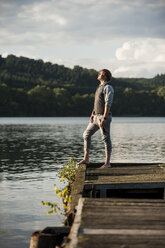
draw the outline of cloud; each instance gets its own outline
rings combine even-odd
[[[59,14],[58,15],[58,11],[55,10],[55,6],[51,3],[53,2],[43,2],[39,3],[35,3],[30,6],[30,8],[25,5],[22,6],[21,11],[17,16],[19,18],[23,20],[21,21],[27,21],[25,20],[29,19],[35,23],[39,23],[43,24],[46,22],[47,24],[50,23],[50,25],[56,25],[63,26],[67,24],[66,18]]]
[[[117,76],[125,76],[129,75],[131,77],[140,77],[141,74],[145,77],[152,77],[159,73],[164,72],[165,72],[165,49],[164,40],[162,39],[144,39],[146,40],[132,41],[128,41],[124,43],[121,47],[116,50],[116,56],[118,63],[118,67],[114,70],[114,74]]]
[[[163,1],[143,0],[134,1],[128,0],[122,1],[124,0],[104,0],[100,1],[94,0],[87,1],[69,0],[63,0],[29,1],[17,1],[12,2],[8,0],[1,3],[1,22],[3,27],[10,33],[19,36],[23,36],[27,33],[31,33],[32,36],[40,32],[41,39],[36,40],[44,43],[46,41],[42,37],[47,37],[46,42],[51,44],[51,41],[60,44],[70,44],[89,43],[93,44],[102,42],[103,43],[110,42],[114,39],[134,37],[157,37],[161,38],[165,36],[164,28],[165,14],[165,5]],[[7,41],[4,36],[5,42]]]
[[[121,77],[138,78],[143,78],[141,77],[147,78],[151,78],[157,75],[158,74],[162,74],[160,73],[165,72],[165,68],[163,64],[162,66],[162,63],[146,62],[138,63],[132,63],[126,62],[128,63],[118,65],[118,66],[113,72],[113,76],[116,77]]]
[[[102,58],[104,57],[98,59],[94,58],[72,59],[62,59],[56,60],[56,63],[63,64],[72,67],[77,64],[84,66],[82,67],[93,68],[99,70],[102,68],[109,68],[112,72],[114,77],[143,77],[150,78],[154,76],[159,73],[165,72],[165,46],[164,39],[140,39],[137,41],[128,41],[123,43],[122,46],[116,49],[116,58]]]
[[[127,60],[144,61],[164,61],[165,63],[165,44],[163,39],[144,39],[146,40],[132,41],[128,41],[123,44],[122,47],[118,48],[116,51],[116,58],[119,60],[123,60],[123,61]]]
[[[164,30],[165,16],[165,0],[140,0],[136,1],[128,0],[82,0],[84,1],[75,0],[17,0],[13,1],[9,0],[0,0],[0,20],[1,24],[0,31],[0,41],[1,53],[13,54],[44,59],[48,59],[53,62],[57,60],[61,64],[72,67],[76,64],[89,68],[99,69],[103,67],[112,68],[114,75],[118,76],[122,75],[127,76],[133,75],[140,76],[151,76],[161,70],[165,71],[164,66],[164,44],[165,34]]]

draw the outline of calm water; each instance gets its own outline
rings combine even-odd
[[[54,193],[53,186],[55,183],[60,185],[57,175],[58,172],[68,160],[73,156],[77,162],[83,157],[83,145],[82,134],[88,123],[89,118],[0,118],[0,209],[0,248],[18,247],[25,248],[29,247],[30,235],[35,230],[40,230],[48,226],[61,226],[64,219],[60,216],[53,215],[47,216],[46,214],[47,208],[41,205],[41,200],[58,201]],[[111,129],[111,134],[113,146],[113,152],[111,162],[165,162],[165,118],[113,118]],[[104,162],[104,148],[99,131],[93,138],[91,156],[91,162]]]

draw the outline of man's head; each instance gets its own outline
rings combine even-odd
[[[98,76],[98,80],[101,81],[105,81],[110,82],[112,77],[112,75],[110,71],[106,69],[101,69],[99,72]]]

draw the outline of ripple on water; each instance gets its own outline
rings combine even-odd
[[[83,156],[83,140],[82,135],[89,121],[89,118],[0,118],[0,159],[0,194],[1,198],[0,211],[1,222],[4,229],[0,233],[1,244],[8,244],[0,248],[13,247],[28,247],[29,237],[34,230],[40,230],[47,226],[62,225],[63,220],[58,216],[47,216],[46,212],[48,209],[41,205],[41,200],[61,202],[55,197],[53,185],[56,183],[60,188],[61,184],[57,176],[57,174],[66,162],[72,157],[79,161]],[[111,162],[164,162],[165,154],[165,118],[113,118],[111,129],[111,134],[113,150]],[[91,162],[103,162],[105,158],[104,147],[102,142],[100,133],[98,131],[92,139]],[[11,231],[6,240],[3,231],[7,230]]]

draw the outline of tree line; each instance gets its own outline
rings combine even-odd
[[[0,116],[10,116],[66,116],[89,116],[91,111],[92,111],[95,91],[98,84],[97,77],[98,72],[96,70],[83,68],[77,65],[72,69],[62,65],[54,64],[40,60],[36,60],[23,57],[17,57],[13,55],[10,55],[4,58],[0,55]],[[165,74],[160,74],[151,79],[139,78],[112,78],[111,84],[115,90],[114,101],[112,108],[113,116],[165,116]]]

